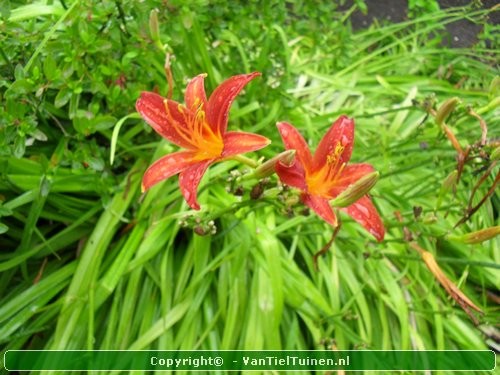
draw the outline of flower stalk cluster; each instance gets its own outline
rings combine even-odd
[[[198,75],[189,82],[185,92],[185,105],[151,92],[143,92],[136,104],[136,109],[147,123],[161,136],[182,149],[158,159],[144,173],[142,187],[143,193],[160,182],[178,174],[180,190],[188,205],[195,210],[201,209],[197,197],[198,186],[208,167],[217,162],[232,159],[251,167],[253,171],[240,178],[263,180],[276,173],[282,183],[296,189],[301,201],[335,229],[339,225],[334,209],[338,208],[352,217],[379,241],[383,240],[385,231],[382,221],[368,193],[378,180],[378,174],[370,164],[349,164],[354,142],[354,121],[344,115],[334,122],[319,144],[313,155],[304,139],[293,125],[283,122],[276,124],[286,149],[263,163],[258,163],[242,154],[262,149],[270,144],[270,140],[258,134],[236,131],[227,131],[229,112],[232,102],[248,83],[261,74],[255,72],[231,77],[218,86],[208,99],[204,87],[205,74]],[[252,199],[258,199],[265,191],[251,191]],[[256,186],[263,190],[266,185],[259,182]]]

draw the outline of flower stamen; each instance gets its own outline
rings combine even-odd
[[[339,169],[339,163],[341,159],[340,157],[342,154],[345,148],[340,142],[337,142],[334,151],[327,155],[327,164],[323,167],[327,169],[326,174],[326,178],[332,180],[339,175],[345,164],[344,162]]]
[[[174,120],[171,123],[174,128],[179,136],[188,143],[192,145],[193,143],[188,130],[180,126],[178,122]],[[164,106],[168,117],[173,119],[170,109],[168,105],[168,100],[166,99],[162,102],[164,102]],[[182,106],[178,105],[178,109],[183,115],[185,118],[184,110],[183,112]]]
[[[198,160],[203,160],[220,156],[223,149],[223,142],[221,136],[214,133],[214,132],[206,121],[205,114],[202,108],[203,106],[202,102],[200,101],[195,110],[193,116],[193,112],[178,104],[178,110],[184,119],[184,123],[187,124],[187,127],[181,127],[177,121],[172,121],[172,125],[180,137],[192,146],[192,149],[196,150],[198,155],[194,158]],[[167,100],[164,100],[164,104],[167,115],[171,118],[173,118]]]

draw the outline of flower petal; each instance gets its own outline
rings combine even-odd
[[[307,187],[305,179],[305,172],[301,164],[297,160],[289,166],[286,165],[281,162],[276,162],[275,170],[279,177],[282,183],[299,189],[303,191],[307,191]]]
[[[148,124],[159,134],[176,145],[186,148],[193,148],[187,135],[188,131],[186,121],[186,115],[181,110],[187,111],[187,108],[174,101],[166,99],[156,93],[150,92],[142,92],[140,97],[136,103],[136,109]]]
[[[187,108],[194,112],[195,112],[197,108],[201,105],[205,110],[207,101],[206,96],[204,85],[204,79],[206,76],[206,74],[200,74],[192,79],[188,84],[186,89],[185,96],[185,101]]]
[[[251,133],[243,132],[226,132],[223,137],[224,149],[221,156],[226,157],[234,155],[258,150],[264,148],[272,142],[269,139],[260,135]]]
[[[321,218],[334,227],[338,225],[337,219],[335,214],[327,199],[317,196],[309,194],[304,193],[301,197],[303,202],[309,207],[317,213]]]
[[[142,185],[142,192],[146,191],[154,185],[182,171],[194,163],[193,160],[194,153],[189,151],[182,151],[170,154],[163,157],[154,162],[146,171],[143,176]]]
[[[350,206],[342,209],[367,230],[380,242],[384,239],[385,231],[384,226],[377,210],[373,204],[369,196],[367,195],[360,199]]]
[[[308,146],[305,140],[295,127],[288,123],[284,122],[279,122],[277,126],[286,149],[296,149],[296,158],[302,165],[305,170],[307,170],[311,167],[312,163],[312,157]]]
[[[327,163],[328,156],[336,154],[337,148],[339,145],[343,147],[338,155],[339,159],[338,165],[348,162],[351,156],[352,152],[354,137],[354,121],[346,116],[340,116],[332,125],[320,142],[314,154],[313,165],[314,170],[318,170]]]
[[[338,195],[348,187],[355,182],[366,175],[375,171],[372,165],[368,164],[360,163],[358,164],[352,164],[346,165],[342,171],[341,175],[335,179],[333,187],[328,192],[329,196],[334,197]]]
[[[188,167],[180,173],[179,178],[179,183],[181,192],[186,200],[190,207],[196,210],[200,210],[200,206],[197,200],[197,189],[200,182],[209,165],[213,163],[215,159],[210,159],[199,162]]]
[[[206,118],[208,123],[216,133],[224,134],[226,131],[230,107],[235,98],[249,81],[261,74],[257,72],[249,74],[237,75],[226,80],[215,89],[208,100],[208,103],[206,107]]]

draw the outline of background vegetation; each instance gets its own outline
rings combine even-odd
[[[498,212],[498,111],[498,26],[485,25],[490,11],[472,6],[422,12],[402,23],[379,25],[353,33],[348,18],[357,5],[340,13],[332,2],[118,1],[68,1],[2,2],[0,28],[0,343],[1,349],[317,349],[483,349],[497,345],[499,269]],[[308,215],[273,178],[262,184],[265,193],[255,201],[248,194],[257,182],[241,182],[234,176],[245,169],[230,161],[212,166],[201,188],[202,212],[191,212],[179,193],[176,177],[168,180],[141,196],[140,179],[147,165],[176,147],[160,139],[135,113],[134,103],[142,90],[168,93],[164,65],[168,53],[174,79],[173,98],[181,101],[187,79],[206,71],[208,92],[228,76],[259,70],[263,77],[250,83],[233,105],[229,128],[261,133],[274,141],[269,147],[248,157],[270,157],[284,149],[274,125],[278,120],[294,123],[314,147],[336,117],[344,113],[356,119],[355,162],[370,162],[382,175],[372,194],[387,228],[386,240],[379,244],[358,225],[342,214],[342,228],[328,252],[314,266],[313,256],[331,239],[331,228],[314,215]],[[444,24],[465,18],[485,26],[477,44],[468,49],[449,49],[442,45]],[[445,119],[464,153],[460,153],[434,119],[442,104],[455,96],[461,100]],[[483,311],[474,312],[461,296],[440,285],[439,270]],[[440,269],[430,265],[425,250],[432,254]],[[201,237],[194,232],[214,232]]]

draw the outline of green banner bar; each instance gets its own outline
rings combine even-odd
[[[121,370],[188,370],[192,371],[223,370],[276,370],[314,371],[337,370],[368,370],[383,371],[398,370],[489,371],[495,369],[496,357],[495,352],[486,350],[478,351],[351,351],[205,351],[157,351],[153,350],[137,351],[57,351],[11,350],[4,354],[5,369],[12,371],[51,370],[57,371],[100,370],[106,371]]]

